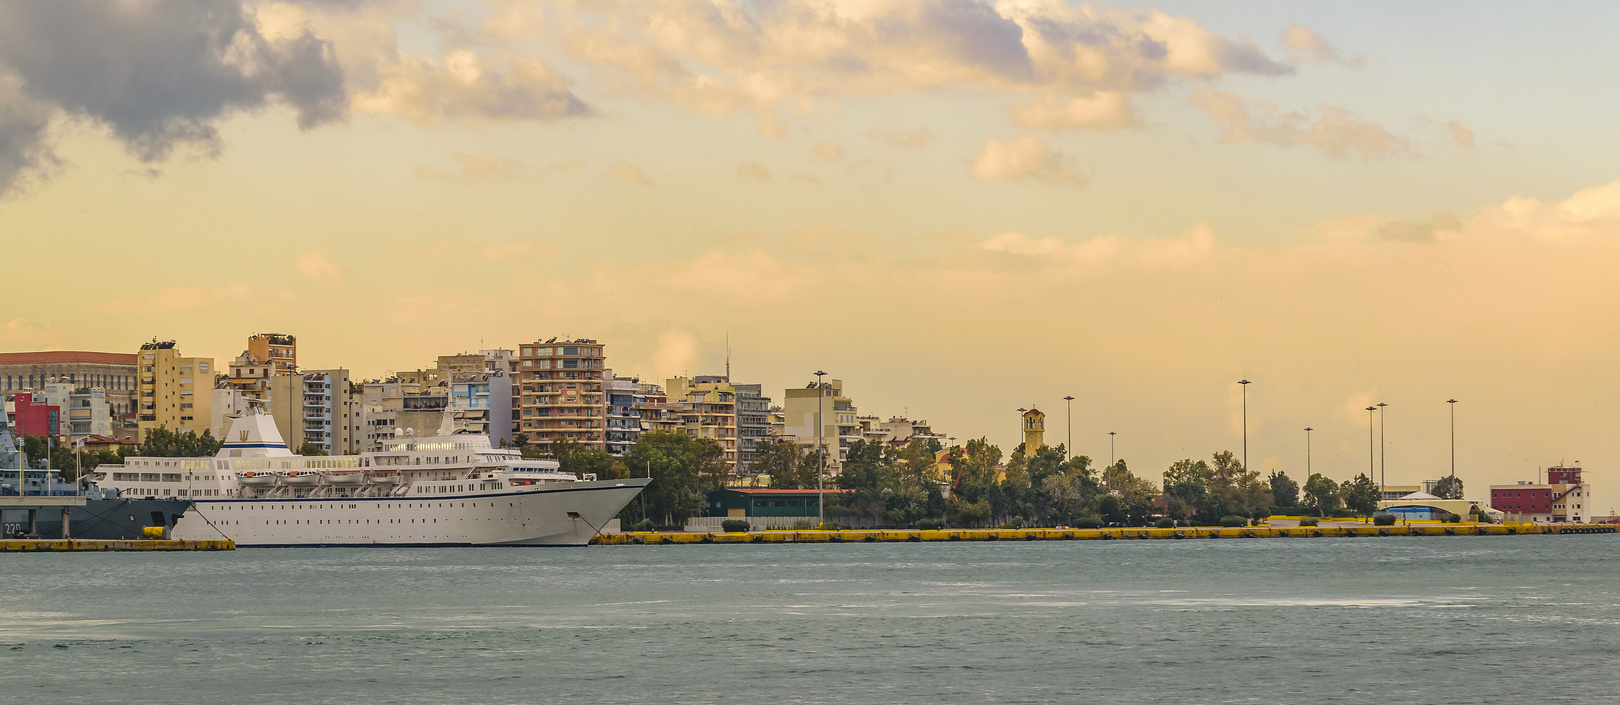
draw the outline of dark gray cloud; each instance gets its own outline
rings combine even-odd
[[[165,160],[178,145],[189,145],[214,154],[222,147],[215,123],[232,114],[280,102],[296,109],[298,125],[305,130],[344,117],[347,106],[342,73],[331,44],[306,30],[290,40],[264,38],[240,0],[8,0],[0,4],[0,81],[11,80],[14,92],[0,91],[0,195],[15,190],[27,176],[53,163],[44,114],[91,120],[108,127],[133,155],[147,163]]]

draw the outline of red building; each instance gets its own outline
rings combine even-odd
[[[1503,512],[1522,514],[1551,514],[1553,493],[1549,486],[1543,485],[1521,484],[1523,485],[1495,486],[1491,488],[1491,507]]]
[[[1582,468],[1556,466],[1545,469],[1545,483],[1520,482],[1514,485],[1491,485],[1491,507],[1518,519],[1539,522],[1582,522],[1591,516],[1591,509],[1584,506],[1589,489],[1582,482]]]
[[[14,432],[24,434],[38,436],[60,436],[61,407],[45,404],[43,398],[35,401],[33,393],[19,392],[13,396],[12,427]]]

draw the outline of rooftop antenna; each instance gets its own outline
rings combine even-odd
[[[727,381],[729,382],[731,378],[731,369],[730,365],[731,357],[731,351],[729,345],[729,329],[727,329],[725,333],[725,368]]]

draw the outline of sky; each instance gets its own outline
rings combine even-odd
[[[519,0],[418,1],[56,0],[0,4],[0,241],[9,281],[0,304],[0,350],[130,350],[155,337],[227,363],[255,331],[294,333],[304,367],[347,367],[363,378],[431,365],[434,356],[566,336],[603,340],[616,373],[653,379],[724,371],[728,339],[734,379],[778,390],[808,384],[818,368],[841,380],[863,414],[920,416],[953,437],[1015,444],[1021,406],[1048,412],[1049,438],[1106,463],[1111,450],[1152,479],[1174,460],[1242,449],[1246,419],[1251,467],[1347,479],[1370,468],[1368,404],[1385,401],[1384,469],[1391,484],[1437,478],[1451,470],[1450,399],[1456,398],[1456,469],[1475,498],[1490,484],[1537,479],[1540,467],[1581,461],[1607,514],[1620,446],[1615,440],[1620,242],[1620,95],[1611,90],[1620,7],[1612,4],[1188,2],[1107,5],[1048,0]]]

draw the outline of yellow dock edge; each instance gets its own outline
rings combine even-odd
[[[693,544],[724,543],[811,543],[1102,540],[1286,538],[1415,536],[1551,535],[1616,533],[1614,525],[1506,525],[1433,524],[1414,526],[1373,526],[1280,528],[1267,526],[1232,528],[1221,527],[1072,529],[953,529],[931,530],[872,529],[868,530],[797,530],[742,532],[632,532],[598,535],[593,543],[604,545]]]
[[[236,549],[235,541],[227,539],[205,540],[88,540],[66,539],[0,539],[0,552],[114,551],[227,551]]]

